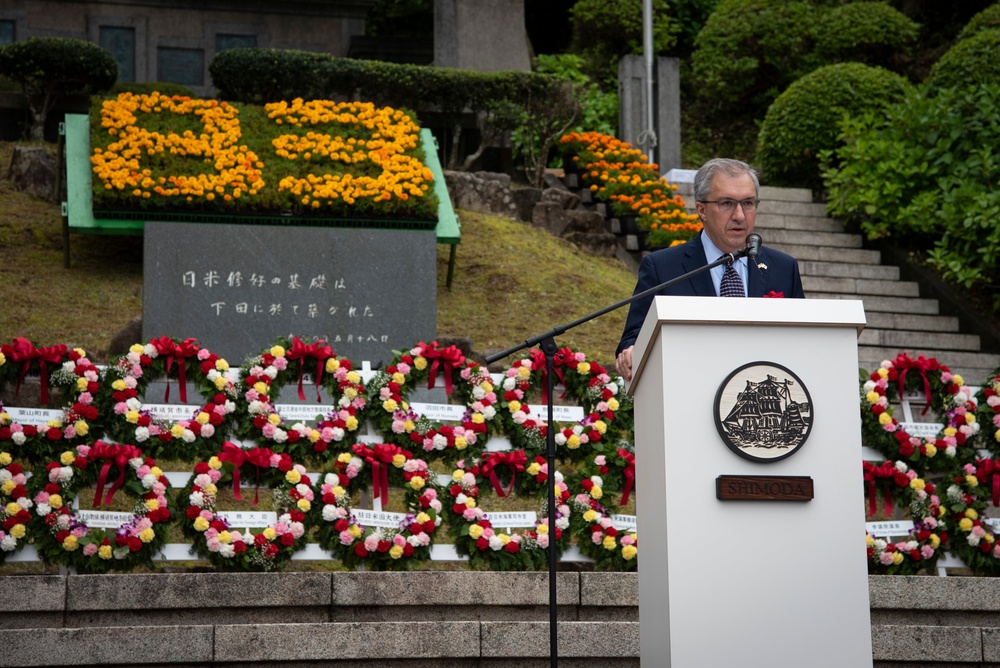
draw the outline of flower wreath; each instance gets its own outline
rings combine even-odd
[[[229,571],[269,571],[278,569],[286,563],[294,553],[304,548],[308,526],[307,518],[314,499],[314,488],[304,466],[294,463],[288,453],[275,453],[265,448],[245,450],[230,442],[225,442],[219,453],[195,465],[194,474],[178,497],[187,505],[181,531],[193,541],[191,551],[205,557],[215,567]],[[235,500],[242,500],[240,489],[241,474],[246,480],[255,480],[258,488],[254,495],[253,506],[258,502],[259,486],[271,487],[277,519],[275,523],[254,534],[248,529],[246,533],[230,529],[230,523],[220,515],[216,507],[219,488],[231,480]]]
[[[942,545],[947,543],[948,537],[945,523],[938,520],[943,512],[939,499],[935,493],[935,486],[919,477],[904,461],[887,461],[880,465],[864,461],[864,475],[866,483],[866,495],[869,499],[868,516],[874,516],[876,511],[876,492],[880,481],[888,482],[888,489],[885,495],[886,513],[891,516],[893,498],[897,503],[907,506],[915,524],[906,540],[893,543],[866,533],[867,558],[869,574],[913,575],[921,571],[932,572],[940,555]]]
[[[941,365],[936,359],[920,356],[914,360],[905,353],[900,353],[895,360],[885,360],[862,386],[862,425],[865,444],[875,449],[890,459],[900,458],[934,471],[946,470],[955,464],[972,461],[977,453],[969,440],[979,429],[975,414],[976,409],[969,388],[965,386],[962,377],[951,373],[947,366]],[[924,392],[927,400],[923,413],[932,408],[937,416],[944,416],[945,428],[935,437],[920,438],[912,435],[892,416],[888,403],[902,395],[905,387],[918,388]]]
[[[598,502],[602,495],[601,480],[599,476],[592,476],[581,481],[592,483],[588,486],[581,485],[582,491],[575,496],[571,503],[573,510],[571,527],[581,553],[593,559],[595,570],[620,571],[636,571],[638,566],[638,545],[636,532],[617,529],[614,524],[611,510]]]
[[[528,460],[523,450],[487,454],[476,463],[459,461],[452,475],[453,482],[448,490],[452,501],[444,505],[449,521],[449,532],[452,537],[458,554],[468,556],[471,566],[484,566],[491,570],[536,570],[544,568],[548,564],[549,529],[546,514],[547,501],[543,501],[540,514],[533,529],[509,534],[498,530],[493,526],[488,513],[481,508],[483,484],[503,497],[514,487],[521,493],[536,494],[548,484],[547,464],[537,462],[527,467],[521,468]],[[569,544],[570,508],[567,504],[569,492],[561,473],[556,470],[556,549],[560,554]],[[510,474],[510,483],[505,487],[496,473],[503,475]],[[517,477],[522,469],[527,475]]]
[[[99,434],[103,427],[98,423],[99,413],[94,401],[99,392],[99,370],[92,364],[83,350],[78,348],[68,351],[63,362],[49,374],[46,387],[58,388],[68,397],[73,396],[64,407],[61,419],[48,421],[44,424],[22,424],[15,422],[9,413],[0,411],[0,444],[10,443],[14,454],[33,462],[45,462],[57,456],[62,449],[80,442],[93,432]],[[0,388],[4,384],[0,377]]]
[[[954,537],[949,546],[949,551],[962,560],[975,575],[992,576],[1000,574],[1000,543],[996,539],[995,534],[988,524],[984,522],[989,500],[995,508],[1000,506],[1000,461],[989,458],[979,459],[974,463],[965,464],[953,478],[946,492],[945,499],[947,509],[946,522]]]
[[[164,336],[152,339],[147,344],[134,344],[127,353],[109,365],[105,374],[101,405],[108,416],[107,433],[111,438],[141,445],[153,455],[188,460],[193,460],[218,450],[234,424],[236,389],[233,375],[226,360],[202,347],[192,338],[181,340]],[[171,377],[177,380],[179,398],[184,405],[188,401],[186,383],[188,377],[192,379],[205,403],[191,418],[174,422],[157,419],[143,407],[143,394],[152,381],[164,377],[168,380],[164,400],[169,403]]]
[[[29,526],[33,504],[27,490],[27,478],[20,464],[14,462],[11,453],[0,451],[0,565],[4,562],[9,554],[19,550],[30,540]]]
[[[371,380],[368,387],[373,404],[370,413],[373,425],[386,441],[405,447],[419,447],[426,453],[431,453],[452,462],[458,457],[473,456],[482,450],[485,444],[490,422],[496,414],[496,397],[489,374],[476,363],[469,363],[455,346],[440,348],[437,342],[428,343],[420,342],[406,353],[400,354]],[[434,388],[439,368],[445,377],[445,392],[465,399],[468,404],[460,425],[455,426],[433,422],[425,416],[414,413],[407,400],[409,393],[426,378],[429,390]],[[456,380],[460,389],[455,393]]]
[[[977,395],[977,421],[983,425],[991,424],[993,429],[983,429],[980,433],[981,445],[996,456],[1000,453],[1000,369],[997,369],[988,382]]]
[[[588,450],[581,447],[590,444],[590,450],[601,452],[605,447],[603,440],[622,407],[617,397],[621,386],[597,363],[588,362],[584,354],[563,347],[556,354],[554,360],[555,380],[565,386],[564,396],[569,395],[584,408],[585,417],[574,425],[566,427],[561,426],[555,436],[556,445],[562,449],[562,456],[571,458],[583,456]],[[546,408],[534,415],[526,400],[534,387],[543,389],[539,405],[544,406],[547,368],[544,354],[540,350],[532,349],[527,357],[515,360],[503,374],[500,419],[503,432],[508,435],[515,449],[523,449],[530,453],[544,452],[546,445]],[[615,429],[629,428],[623,421]]]
[[[44,562],[76,567],[81,572],[96,573],[131,570],[140,565],[152,567],[153,557],[159,553],[166,539],[167,528],[171,516],[168,505],[168,481],[153,459],[147,457],[135,446],[98,441],[90,445],[78,445],[75,449],[66,451],[45,466],[46,473],[32,478],[37,485],[33,500],[37,523],[33,530],[37,551]],[[71,508],[73,499],[80,489],[96,482],[94,506],[109,505],[118,490],[125,489],[138,498],[131,510],[132,518],[114,530],[88,527]],[[105,485],[109,485],[107,496],[103,500]],[[113,478],[115,468],[119,473]]]
[[[309,461],[327,461],[327,449],[333,444],[346,442],[350,434],[357,431],[361,423],[358,416],[366,408],[367,400],[361,379],[349,359],[338,359],[324,340],[305,345],[297,336],[291,342],[280,338],[262,354],[247,361],[241,368],[242,388],[241,417],[238,432],[241,437],[253,439],[258,445],[276,450],[288,450],[293,457]],[[311,425],[298,421],[290,424],[282,418],[274,403],[282,387],[298,373],[298,397],[304,401],[303,377],[306,370],[313,372],[313,359],[317,403],[321,400],[319,388],[324,387],[334,404],[332,410]]]
[[[423,460],[413,458],[411,453],[393,444],[354,444],[350,453],[342,453],[323,477],[320,489],[322,505],[317,504],[318,517],[313,520],[319,527],[317,536],[319,544],[351,568],[361,565],[377,570],[405,569],[429,559],[433,534],[442,521],[442,506],[432,474]],[[351,495],[364,484],[364,478],[358,475],[366,465],[371,468],[373,497],[386,502],[389,485],[404,488],[407,513],[397,528],[364,526],[351,511]]]
[[[632,530],[620,530],[614,526],[613,516],[619,508],[628,504],[634,488],[635,476],[635,457],[631,449],[620,447],[610,455],[598,454],[584,464],[571,482],[571,488],[578,490],[571,503],[573,510],[571,529],[582,554],[594,560],[596,570],[631,571],[637,570],[637,533]],[[612,493],[621,491],[621,498]]]

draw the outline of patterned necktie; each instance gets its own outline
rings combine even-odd
[[[746,297],[745,293],[743,283],[732,262],[727,262],[724,274],[720,283],[720,297]]]

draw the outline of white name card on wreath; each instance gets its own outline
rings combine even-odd
[[[283,419],[288,422],[310,422],[315,420],[319,416],[324,416],[333,411],[334,406],[318,404],[313,405],[305,404],[276,404],[275,408]]]
[[[610,516],[614,527],[620,531],[637,532],[637,521],[635,515],[619,515],[618,514]]]
[[[890,537],[898,537],[907,536],[914,527],[914,523],[909,520],[895,520],[889,521],[866,522],[866,529],[868,533],[874,536],[883,538]]]
[[[77,518],[86,525],[91,528],[116,529],[121,526],[130,522],[133,517],[133,513],[90,510],[77,510]]]
[[[537,522],[537,513],[529,511],[515,511],[511,512],[487,512],[486,517],[493,526],[509,530],[516,528],[533,528]]]
[[[50,420],[57,420],[61,422],[63,418],[63,411],[56,409],[6,407],[2,410],[10,415],[13,422],[24,424],[39,424],[48,422]]]
[[[934,438],[944,429],[944,425],[936,423],[925,423],[903,422],[900,425],[905,429],[907,433],[918,438]]]
[[[154,419],[174,422],[175,421],[186,419],[192,419],[201,411],[201,406],[195,405],[173,404],[144,404],[143,409],[148,411],[152,415]]]
[[[219,511],[217,514],[219,518],[227,521],[230,527],[246,529],[273,526],[277,521],[277,516],[276,512],[270,511]]]
[[[364,526],[370,526],[394,529],[398,529],[406,517],[406,514],[402,513],[353,508],[351,511],[353,516],[358,522]]]
[[[460,422],[466,410],[465,405],[459,405],[415,402],[410,405],[415,412],[422,415],[432,421],[443,422]]]
[[[994,533],[1000,530],[1000,518],[983,518],[982,521],[988,525]]]

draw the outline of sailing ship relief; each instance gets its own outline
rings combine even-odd
[[[812,424],[812,406],[808,391],[799,378],[787,368],[772,362],[755,362],[743,366],[730,374],[720,387],[715,400],[715,422],[720,435],[729,448],[742,457],[755,461],[766,462],[778,461],[791,455],[807,440]]]

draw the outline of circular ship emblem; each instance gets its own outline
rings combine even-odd
[[[808,391],[799,378],[787,368],[772,362],[752,362],[733,371],[720,386],[714,404],[716,426],[724,442],[739,456],[758,462],[773,462],[789,457],[802,446],[808,437],[813,421],[811,401]]]

